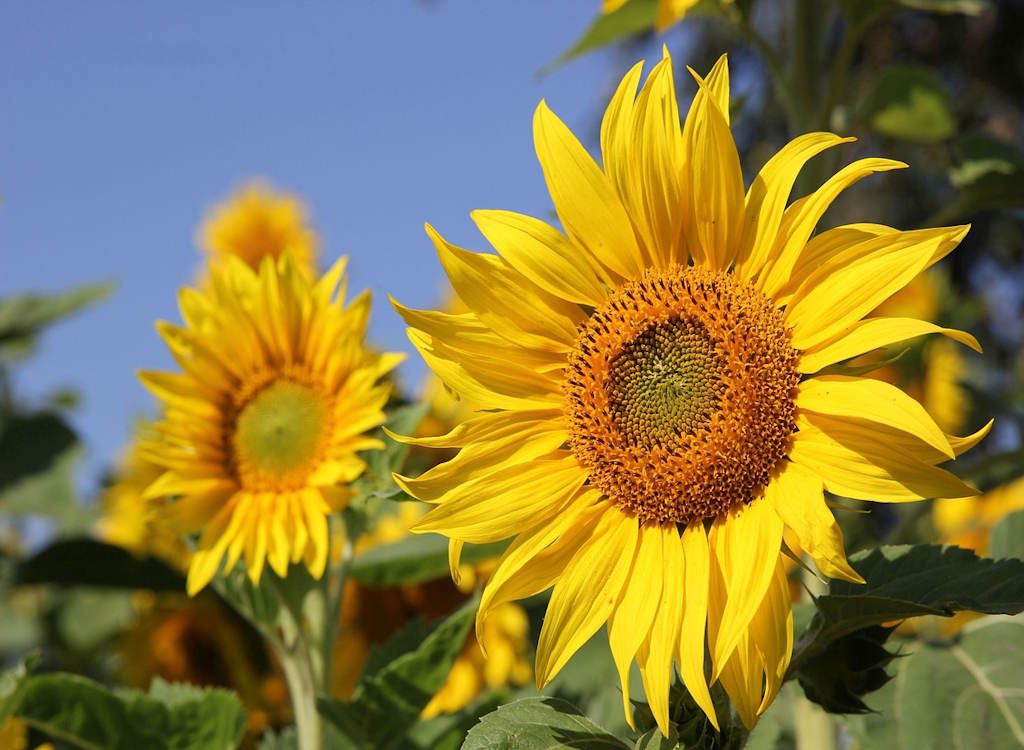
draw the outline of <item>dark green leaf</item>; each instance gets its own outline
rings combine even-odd
[[[628,745],[592,722],[570,703],[554,698],[539,697],[522,699],[506,705],[487,715],[467,735],[461,750],[555,750],[559,748],[572,748],[576,750],[626,750]]]
[[[1024,743],[1024,703],[1020,696],[1020,677],[1024,672],[1024,621],[992,617],[968,626],[956,642],[947,644],[922,643],[911,644],[904,656],[895,663],[896,677],[869,699],[870,706],[879,713],[847,718],[845,722],[862,747],[892,750],[944,750],[948,748],[983,748],[987,750],[1018,750]]]
[[[880,688],[891,679],[885,669],[895,656],[883,647],[893,629],[879,626],[863,629],[829,642],[824,648],[804,661],[797,677],[808,699],[820,705],[829,712],[847,714],[864,713],[870,710],[861,697]]]
[[[612,13],[598,15],[580,39],[567,51],[540,72],[546,74],[574,58],[591,51],[629,38],[653,29],[656,20],[659,0],[631,0]]]
[[[0,700],[0,721],[10,715],[16,716],[41,732],[71,745],[89,750],[232,750],[237,747],[245,727],[245,717],[239,698],[228,691],[169,685],[156,681],[149,695],[127,690],[114,692],[91,680],[76,675],[53,673],[34,676],[23,676],[12,691]]]
[[[979,13],[992,4],[987,0],[841,0],[842,7],[852,25],[859,25],[884,12],[906,8],[946,14],[958,13],[971,14]]]
[[[45,473],[53,468],[60,458],[77,444],[77,437],[61,418],[53,414],[41,414],[16,417],[4,423],[0,437],[0,493],[26,478]]]
[[[675,750],[680,747],[678,736],[675,727],[669,726],[669,736],[667,737],[657,728],[652,729],[642,735],[635,743],[635,750]]]
[[[448,558],[448,543],[446,538],[435,534],[411,535],[394,543],[374,547],[353,559],[349,572],[353,579],[372,586],[390,586],[436,580],[449,575]],[[462,556],[463,563],[471,564],[500,555],[506,547],[506,542],[484,545],[465,545]]]
[[[948,616],[963,610],[994,614],[1014,614],[1024,611],[1024,561],[1014,559],[996,560],[979,558],[970,550],[932,545],[880,547],[851,557],[851,564],[867,581],[865,586],[832,580],[828,593],[815,600],[817,612],[795,647],[789,674],[814,683],[821,694],[839,695],[835,688],[828,689],[814,681],[821,676],[822,662],[815,659],[830,657],[829,670],[834,676],[839,668],[836,663],[847,651],[838,640],[880,624],[920,615]],[[878,681],[876,672],[863,675],[865,689]],[[865,665],[854,662],[846,669],[850,675]],[[884,641],[875,630],[871,639],[879,645]],[[879,666],[877,658],[869,667]],[[851,691],[858,686],[851,683]]]
[[[1010,514],[997,524],[992,532],[990,542],[990,555],[995,559],[1010,557],[1024,559],[1024,509]]]
[[[956,140],[954,150],[958,164],[949,171],[950,180],[959,191],[956,201],[957,215],[968,215],[978,211],[999,208],[1018,208],[1024,206],[1024,153],[1016,146],[981,133],[968,135]]]
[[[861,107],[860,114],[877,132],[887,136],[924,143],[935,143],[948,138],[954,134],[956,125],[948,95],[939,76],[927,67],[893,66],[885,70],[875,78],[872,88]]]
[[[108,296],[114,289],[113,284],[95,284],[56,294],[30,294],[11,296],[0,300],[0,358],[9,358],[22,354],[30,344],[32,338],[42,328],[62,318],[70,315]]]
[[[184,580],[181,574],[154,558],[138,558],[122,548],[94,540],[82,538],[59,541],[23,562],[16,569],[15,580],[16,584],[55,584],[69,586],[89,586],[167,591],[185,591]]]
[[[394,746],[417,721],[422,710],[444,683],[457,656],[463,648],[479,602],[474,598],[438,625],[414,650],[408,651],[360,681],[350,702],[346,703],[324,698],[317,701],[322,714],[357,746],[381,750]]]

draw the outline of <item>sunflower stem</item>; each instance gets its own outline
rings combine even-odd
[[[838,750],[838,726],[832,717],[818,706],[812,703],[802,695],[798,695],[794,706],[796,745],[797,750]]]
[[[309,651],[304,644],[304,639],[297,639],[296,648],[287,649],[278,654],[288,687],[293,710],[299,750],[320,750],[323,746],[323,726],[316,704],[316,679]]]

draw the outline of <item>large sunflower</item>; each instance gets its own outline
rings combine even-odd
[[[163,402],[163,417],[143,446],[143,457],[165,470],[146,491],[145,498],[178,497],[171,507],[183,530],[202,531],[189,569],[187,590],[194,594],[209,582],[224,560],[229,570],[244,552],[250,578],[259,581],[265,562],[283,576],[290,562],[303,561],[316,578],[325,570],[329,544],[326,516],[346,504],[350,493],[346,485],[366,468],[357,451],[382,447],[380,441],[364,434],[381,423],[390,388],[377,380],[400,360],[402,355],[370,353],[362,346],[371,302],[366,292],[345,308],[343,300],[344,259],[316,282],[298,270],[288,253],[276,261],[265,257],[257,273],[235,257],[210,270],[209,292],[182,289],[179,300],[185,327],[159,322],[158,329],[184,372],[141,372],[141,380]]]
[[[937,465],[980,441],[986,428],[966,439],[946,436],[917,402],[881,380],[822,373],[822,369],[895,341],[938,332],[977,349],[972,336],[909,318],[861,318],[956,246],[968,227],[901,231],[874,224],[845,225],[811,237],[817,222],[839,192],[866,175],[906,165],[877,157],[851,163],[807,197],[785,206],[796,176],[807,159],[849,140],[824,132],[796,137],[765,165],[746,192],[728,120],[729,80],[724,56],[700,84],[685,122],[680,128],[671,61],[666,54],[637,95],[642,63],[626,74],[604,115],[601,131],[604,170],[542,101],[533,119],[536,149],[564,234],[538,219],[502,211],[477,211],[472,217],[499,255],[477,254],[455,247],[427,226],[452,286],[471,312],[459,316],[397,307],[425,361],[450,387],[480,406],[480,413],[440,438],[408,439],[425,446],[461,449],[456,457],[416,478],[396,477],[407,492],[435,506],[414,530],[449,535],[455,565],[462,545],[515,538],[484,590],[476,626],[502,603],[553,588],[538,646],[536,677],[543,687],[598,628],[606,623],[629,717],[628,667],[636,658],[655,719],[666,732],[673,661],[695,701],[717,725],[705,672],[705,638],[711,657],[710,681],[721,681],[744,723],[751,727],[779,690],[792,648],[792,612],[779,549],[786,526],[825,575],[860,582],[845,558],[842,536],[822,493],[891,502],[969,495],[974,490]]]

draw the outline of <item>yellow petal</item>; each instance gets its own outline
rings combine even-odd
[[[619,595],[634,554],[638,533],[638,521],[614,509],[604,514],[592,536],[570,561],[554,588],[538,642],[536,662],[536,678],[538,689],[550,682],[568,660],[594,633],[607,619]]]
[[[643,259],[628,216],[609,181],[574,135],[542,100],[534,114],[534,140],[537,153],[556,212],[566,233],[582,249],[588,252],[606,269],[621,278],[639,278],[643,267]]]
[[[678,661],[680,673],[687,690],[717,730],[719,726],[704,670],[705,642],[705,630],[708,613],[708,603],[711,569],[709,542],[702,522],[698,521],[689,525],[681,535],[684,560],[683,610],[678,647]]]
[[[603,303],[608,295],[588,260],[565,236],[541,220],[507,211],[489,210],[476,210],[470,215],[484,236],[505,260],[516,270],[546,292],[568,301],[597,307]]]
[[[827,576],[857,583],[864,583],[863,579],[849,564],[846,557],[842,533],[824,499],[822,479],[809,470],[792,462],[786,462],[780,474],[769,483],[764,496],[786,526],[793,530],[799,540],[800,546],[814,561],[821,572]]]
[[[769,503],[762,498],[716,519],[711,528],[710,541],[727,590],[727,601],[720,620],[716,639],[711,650],[713,658],[713,680],[720,674],[723,667],[735,649],[760,604],[771,581],[774,561],[780,553],[783,525]]]
[[[663,558],[661,567],[648,570],[647,575],[654,577],[660,574],[662,578],[661,594],[656,615],[638,656],[638,661],[649,705],[660,730],[667,738],[669,731],[669,689],[672,677],[672,663],[679,639],[684,595],[684,564],[681,543],[674,523],[653,530],[659,534]]]
[[[664,569],[661,530],[655,527],[641,525],[639,531],[636,553],[628,577],[608,622],[608,633],[610,648],[620,679],[625,717],[631,727],[635,728],[630,704],[629,675],[632,662],[649,633],[657,611],[662,591],[662,582]]]
[[[565,458],[532,461],[528,464],[510,466],[485,477],[453,488],[412,530],[417,533],[436,532],[472,543],[486,543],[508,538],[512,530],[557,514],[561,506],[573,497],[588,476],[573,456]]]
[[[968,227],[951,227],[911,231],[877,237],[858,243],[810,276],[796,293],[786,309],[786,323],[793,327],[792,344],[796,349],[808,349],[834,338],[908,283],[923,270],[954,248],[966,233]]]
[[[655,28],[658,32],[662,32],[677,22],[683,19],[686,13],[697,4],[701,0],[660,0],[655,23]]]
[[[904,502],[941,497],[962,497],[976,495],[977,491],[965,484],[953,474],[928,464],[890,444],[880,443],[876,432],[823,416],[815,416],[812,423],[804,419],[794,438],[788,458],[813,472],[822,479],[827,490],[842,496],[880,502]]]
[[[793,643],[793,618],[790,600],[790,593],[784,565],[781,556],[776,559],[772,581],[760,606],[751,623],[750,636],[759,655],[765,678],[764,694],[757,709],[757,715],[762,714],[774,700],[780,689],[791,658]]]
[[[450,574],[453,581],[457,587],[461,582],[462,576],[460,568],[460,560],[464,544],[463,540],[449,539],[448,550],[448,558]]]
[[[854,420],[860,423],[878,423],[914,435],[952,459],[955,455],[944,433],[920,404],[897,387],[885,382],[869,378],[838,375],[824,375],[802,381],[797,388],[796,404],[800,411],[828,415],[844,421]]]
[[[827,149],[855,139],[840,137],[830,133],[816,132],[799,136],[788,143],[764,165],[747,192],[745,203],[743,236],[737,258],[735,271],[741,278],[748,280],[756,277],[766,262],[775,245],[784,210],[795,181],[799,173],[808,160]]]
[[[591,535],[598,520],[614,509],[610,502],[596,503],[600,493],[593,490],[582,490],[564,510],[553,518],[528,527],[520,534],[503,554],[496,569],[483,589],[476,621],[477,642],[484,643],[484,622],[491,611],[507,602],[537,594],[554,584],[570,560]]]
[[[497,256],[474,253],[457,247],[448,242],[428,224],[426,230],[434,244],[441,262],[456,294],[487,325],[504,338],[524,346],[557,352],[567,352],[576,341],[576,322],[584,318],[578,306],[546,293]]]
[[[828,365],[847,360],[878,348],[884,347],[924,335],[936,333],[947,336],[980,353],[982,348],[973,335],[963,331],[941,327],[929,322],[912,318],[869,318],[856,323],[833,342],[802,354],[797,370],[803,373],[813,373]]]
[[[841,192],[864,177],[878,172],[907,167],[905,163],[887,159],[869,158],[863,159],[846,166],[810,195],[793,204],[784,215],[776,246],[771,253],[764,273],[758,278],[758,285],[768,296],[773,297],[787,282],[815,227],[828,208]]]
[[[392,432],[385,427],[384,432],[394,440],[407,444],[435,448],[459,448],[479,442],[486,444],[495,437],[506,434],[510,431],[519,431],[531,424],[541,422],[548,423],[561,419],[561,409],[553,408],[548,410],[522,411],[507,411],[488,413],[466,420],[444,435],[433,437],[402,436]]]
[[[737,150],[724,115],[699,76],[694,73],[699,85],[683,127],[683,149],[688,159],[684,167],[684,187],[690,190],[682,197],[691,205],[684,228],[688,251],[701,264],[717,270],[727,269],[736,255],[742,230],[744,198],[744,186]]]
[[[631,217],[641,216],[638,208],[642,201],[634,151],[633,126],[636,94],[644,63],[642,61],[635,64],[620,82],[605,111],[601,125],[600,140],[604,171]],[[644,235],[644,242],[650,244],[651,238]],[[643,235],[644,227],[638,227]]]

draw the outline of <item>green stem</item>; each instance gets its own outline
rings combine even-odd
[[[812,703],[801,694],[795,698],[794,715],[794,722],[796,745],[797,750],[838,750],[838,730],[834,719],[818,706]]]
[[[294,715],[299,750],[320,750],[323,746],[323,727],[321,718],[316,705],[316,679],[309,652],[300,638],[295,644],[299,647],[278,653],[279,658],[289,691]]]

